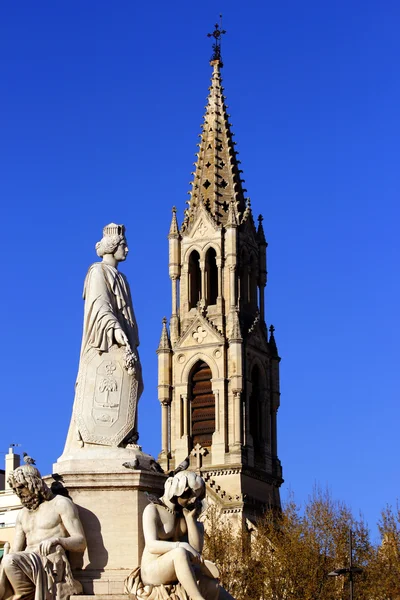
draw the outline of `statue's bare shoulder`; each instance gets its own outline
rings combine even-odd
[[[29,515],[29,510],[25,507],[21,507],[23,508],[19,511],[18,512],[16,519],[16,527],[20,525],[26,515]]]
[[[155,515],[153,514],[158,513],[157,504],[156,504],[152,502],[146,506],[144,510],[144,514],[150,514]]]
[[[61,495],[56,495],[51,501],[61,515],[65,513],[72,515],[77,515],[77,508],[71,499]]]
[[[153,519],[156,519],[157,524],[158,523],[160,518],[159,512],[157,504],[153,503],[149,503],[145,508],[143,512],[143,523],[146,530],[146,524],[150,522],[151,523]]]

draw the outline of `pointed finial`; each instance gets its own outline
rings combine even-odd
[[[166,351],[170,351],[171,347],[171,345],[168,331],[167,326],[167,318],[163,316],[162,323],[162,329],[160,341],[159,346],[157,352]]]
[[[242,219],[242,222],[246,221],[249,218],[253,218],[252,216],[251,201],[249,197],[245,198],[245,200],[246,204]]]
[[[272,356],[277,357],[278,357],[278,351],[275,338],[274,335],[275,328],[272,324],[269,328],[270,334],[270,338],[268,343]]]
[[[235,200],[231,200],[229,204],[228,211],[228,216],[226,226],[229,227],[237,227],[238,223],[237,212],[236,204]]]
[[[173,206],[172,211],[172,218],[168,237],[171,238],[178,238],[179,236],[179,231],[177,219],[176,214],[177,211],[175,206]]]
[[[236,307],[236,309],[233,316],[233,323],[231,335],[231,341],[242,341],[243,338],[242,338],[240,322],[239,317],[239,311]]]
[[[212,37],[216,40],[213,44],[213,54],[211,58],[211,64],[215,61],[219,62],[222,67],[223,65],[221,55],[221,36],[227,32],[222,29],[222,14],[220,14],[220,24],[216,23],[214,31],[212,33],[208,33],[206,37]]]
[[[263,216],[260,214],[258,217],[258,224],[257,235],[258,243],[262,245],[267,245],[266,242],[263,225],[262,224],[263,220]]]

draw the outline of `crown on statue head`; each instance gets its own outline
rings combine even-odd
[[[121,224],[122,225],[114,224],[116,223],[111,223],[104,227],[103,231],[103,235],[104,237],[109,236],[113,236],[117,235],[124,236],[125,234],[125,226]]]

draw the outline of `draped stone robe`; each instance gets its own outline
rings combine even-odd
[[[91,264],[85,279],[83,297],[85,302],[83,334],[81,352],[81,356],[91,348],[95,348],[102,352],[108,352],[110,348],[115,342],[114,333],[116,329],[122,329],[128,338],[132,351],[136,352],[139,342],[138,330],[135,319],[129,285],[125,276],[114,267],[103,262]]]
[[[83,334],[72,421],[67,439],[63,457],[71,450],[77,449],[82,442],[107,446],[118,446],[131,433],[136,429],[137,411],[137,404],[143,388],[141,367],[138,354],[139,336],[133,308],[130,290],[126,277],[114,267],[103,262],[91,264],[85,279],[83,297],[85,301]],[[124,360],[127,347],[118,345],[115,336],[117,330],[123,331],[128,339],[130,348],[137,358],[134,375],[128,373]]]
[[[82,593],[82,585],[74,579],[65,552],[61,546],[57,546],[57,550],[45,557],[35,552],[22,551],[10,554],[4,557],[0,569],[0,600],[68,600],[70,595]]]

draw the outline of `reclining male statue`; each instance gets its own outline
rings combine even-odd
[[[23,506],[17,517],[14,545],[11,553],[5,555],[0,566],[0,600],[67,600],[71,594],[76,594],[82,591],[81,584],[73,579],[66,552],[83,552],[86,547],[86,540],[76,507],[70,499],[61,495],[54,496],[33,464],[26,464],[15,469],[8,478],[8,483],[20,499]]]
[[[212,562],[203,559],[201,555],[204,539],[203,525],[197,519],[202,500],[205,496],[205,481],[193,471],[184,470],[168,478],[165,484],[164,495],[146,507],[143,514],[143,527],[145,539],[145,546],[142,557],[141,566],[135,569],[125,582],[125,592],[134,600],[234,600],[230,594],[219,585],[218,578],[218,570]]]

